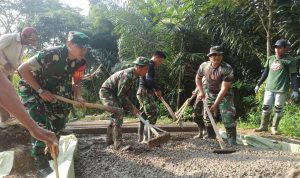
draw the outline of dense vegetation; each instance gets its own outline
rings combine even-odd
[[[150,56],[155,49],[165,51],[168,57],[164,65],[159,68],[158,74],[159,82],[165,94],[165,99],[172,105],[174,109],[179,107],[191,93],[195,86],[194,77],[199,64],[207,59],[206,55],[211,45],[220,45],[224,48],[225,54],[224,60],[234,67],[236,79],[234,83],[235,101],[238,113],[237,117],[241,122],[252,125],[258,125],[263,90],[256,97],[253,89],[261,73],[262,66],[268,56],[273,54],[272,43],[281,38],[287,38],[292,44],[290,52],[299,62],[300,50],[300,1],[296,0],[281,1],[277,0],[136,0],[125,1],[122,5],[116,0],[90,0],[90,10],[88,16],[83,16],[79,13],[79,9],[74,9],[61,4],[56,0],[3,0],[0,4],[1,9],[0,16],[0,22],[5,33],[15,31],[26,25],[35,26],[39,33],[39,40],[42,47],[61,44],[66,40],[68,30],[76,30],[85,32],[90,36],[93,49],[89,55],[87,72],[92,72],[101,64],[101,73],[94,80],[84,82],[84,93],[89,102],[98,102],[98,89],[107,76],[115,71],[128,66],[138,56]],[[289,135],[300,136],[300,111],[297,102],[288,101],[284,117],[280,126],[281,131]],[[162,109],[161,116],[166,115],[166,111]],[[88,114],[96,111],[83,111]],[[132,91],[133,96],[136,91]]]

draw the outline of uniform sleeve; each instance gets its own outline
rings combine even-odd
[[[227,82],[233,82],[234,78],[234,74],[233,70],[231,66],[227,66],[224,68],[224,72],[222,81]]]
[[[197,71],[197,76],[202,77],[204,76],[204,67],[205,63],[206,62],[202,63],[199,67]]]
[[[296,61],[293,57],[291,60],[291,61],[288,66],[289,72],[290,74],[297,73],[297,66]]]
[[[159,90],[159,88],[155,81],[154,76],[155,78],[155,70],[154,66],[155,67],[154,63],[151,63],[149,66],[148,74],[147,72],[145,79],[146,77],[145,83],[146,81],[146,85],[149,89],[153,90],[151,89]]]
[[[42,61],[39,59],[41,58],[41,54],[38,54],[34,56],[29,59],[26,63],[29,64],[29,65],[32,70],[32,71],[36,71],[41,70],[42,67],[40,62],[38,61]]]
[[[1,65],[5,65],[6,64],[8,59],[6,59],[3,51],[6,47],[10,45],[13,38],[12,36],[7,34],[8,35],[2,35],[0,38],[0,63]]]
[[[128,91],[129,90],[131,86],[130,87],[130,83],[132,79],[131,75],[128,75],[128,73],[124,71],[124,72],[121,73],[118,85],[118,89],[117,96],[120,97],[120,96],[123,97],[127,95]]]

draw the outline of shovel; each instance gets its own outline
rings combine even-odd
[[[213,129],[216,134],[217,140],[221,148],[222,149],[216,149],[212,152],[214,153],[221,154],[227,154],[236,152],[236,150],[232,149],[227,149],[225,148],[225,144],[219,132],[213,117],[211,113],[209,108],[208,107],[207,103],[205,99],[203,99],[204,110],[207,114],[210,121],[213,127]]]
[[[145,129],[148,129],[148,139],[150,139],[146,141],[146,144],[151,148],[158,146],[169,141],[171,137],[169,133],[151,124],[147,121],[143,119],[143,117],[139,114],[135,114],[141,122],[145,125]],[[137,109],[131,102],[127,97],[126,99],[129,104],[130,102],[130,104],[133,108],[137,110]],[[155,136],[155,137],[151,139],[150,138],[150,130]],[[163,134],[159,134],[157,130],[161,131],[162,133]]]
[[[94,103],[84,103],[83,106],[84,107],[98,109],[99,109],[114,113],[120,115],[123,113],[123,109],[115,107],[108,106],[100,104]],[[81,103],[80,102],[65,98],[61,96],[55,95],[54,95],[56,98],[57,99],[64,102],[75,105],[81,105]]]

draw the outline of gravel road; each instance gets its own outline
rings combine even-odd
[[[132,150],[126,151],[117,151],[110,147],[105,147],[105,142],[104,135],[97,136],[85,135],[78,135],[79,140],[78,151],[75,162],[76,178],[82,178],[109,177],[131,178],[142,177],[176,177],[180,178],[193,177],[213,178],[220,177],[248,177],[255,178],[287,177],[287,170],[295,166],[300,160],[300,154],[262,149],[239,145],[233,148],[239,151],[231,154],[216,154],[211,151],[220,148],[216,140],[192,139],[193,133],[171,133],[172,139],[166,144],[160,147],[154,149],[150,149],[145,145],[136,143],[137,134],[123,134],[124,139],[133,146]]]

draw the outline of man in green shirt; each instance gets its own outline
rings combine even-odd
[[[259,128],[254,130],[257,132],[267,131],[272,105],[275,104],[274,108],[275,114],[273,118],[271,130],[272,135],[279,134],[277,129],[281,118],[282,118],[284,105],[289,88],[290,82],[292,83],[292,98],[297,98],[298,96],[297,70],[296,61],[294,58],[287,54],[290,44],[287,40],[283,39],[279,39],[275,44],[275,55],[269,57],[265,65],[265,69],[255,89],[256,94],[261,84],[266,80],[266,85],[263,104],[262,109],[261,124]]]

